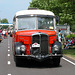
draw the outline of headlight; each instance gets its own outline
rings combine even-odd
[[[20,49],[22,50],[20,51],[25,51],[26,49],[25,45],[21,45]]]
[[[20,47],[17,47],[17,50],[20,50]]]
[[[58,45],[54,45],[54,47],[53,47],[55,51],[58,51],[59,50],[59,46]]]

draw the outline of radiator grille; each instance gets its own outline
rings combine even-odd
[[[33,55],[39,55],[39,54],[43,55],[47,55],[49,52],[48,46],[49,48],[48,39],[48,35],[43,33],[37,33],[39,34],[34,34],[32,35],[32,39],[31,43],[33,44],[36,43],[40,44],[40,47],[34,47],[36,48],[31,47],[31,50]]]

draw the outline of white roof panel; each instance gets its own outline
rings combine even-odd
[[[16,16],[25,15],[48,15],[55,16],[53,12],[45,10],[21,10],[23,11],[18,11],[16,14]]]

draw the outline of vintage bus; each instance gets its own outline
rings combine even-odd
[[[18,11],[15,15],[13,21],[14,28],[12,38],[12,43],[13,53],[16,65],[17,67],[20,61],[19,59],[25,58],[23,59],[26,60],[32,60],[32,59],[36,61],[42,62],[43,61],[49,60],[50,62],[50,59],[53,63],[53,64],[58,66],[60,64],[60,60],[62,56],[62,49],[61,42],[60,44],[57,40],[56,27],[56,17],[53,12],[44,10],[34,9],[30,9],[26,10]]]

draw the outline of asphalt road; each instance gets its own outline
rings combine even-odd
[[[31,63],[31,62],[26,65],[22,64],[21,63],[22,66],[17,67],[16,68],[15,63],[13,59],[12,48],[12,38],[10,37],[7,38],[9,39],[3,39],[3,40],[0,44],[0,75],[75,75],[75,61],[74,61],[70,59],[68,59],[64,57],[61,59],[61,62],[59,67],[55,67],[52,65],[47,64],[43,64],[44,62],[42,64],[38,63],[39,64],[33,63]]]

